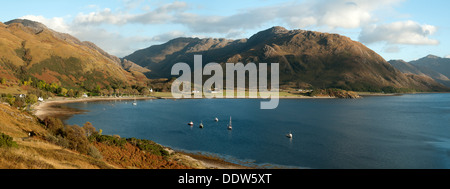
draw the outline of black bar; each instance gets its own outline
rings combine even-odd
[[[0,179],[5,185],[9,181],[14,182],[18,182],[9,180],[8,178],[20,178],[29,181],[34,180],[34,183],[43,182],[48,182],[52,180],[66,183],[79,184],[84,182],[73,182],[76,181],[90,181],[94,184],[125,184],[129,186],[135,185],[162,184],[165,186],[184,187],[232,187],[238,185],[253,187],[257,187],[291,185],[314,185],[319,186],[332,184],[338,186],[357,186],[362,183],[372,186],[389,186],[397,184],[431,183],[435,184],[442,183],[446,184],[450,174],[450,170],[417,170],[413,169],[405,170],[365,170],[357,169],[353,170],[303,169],[235,169],[180,170],[176,170],[0,170]],[[187,183],[189,178],[194,178],[201,183]],[[205,177],[211,178],[210,182],[206,182]]]

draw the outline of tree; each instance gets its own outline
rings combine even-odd
[[[1,78],[0,81],[1,84],[4,85],[6,84],[6,79],[5,78]]]
[[[67,93],[67,96],[72,97],[76,96],[75,95],[75,93],[73,89],[69,89]]]
[[[94,92],[96,93],[100,93],[101,89],[100,85],[97,84]]]
[[[83,126],[82,128],[84,129],[87,137],[91,136],[92,134],[96,133],[96,130],[94,126],[93,128],[93,126],[90,122],[86,122]]]
[[[14,99],[16,98],[10,95],[8,95],[5,99],[5,101],[11,105],[12,107],[14,104],[16,99]]]
[[[62,121],[60,119],[52,117],[47,117],[42,121],[46,128],[48,130],[52,133],[56,135],[60,134],[61,136],[64,125]]]
[[[68,92],[69,91],[65,88],[60,88],[60,90],[59,94],[63,96],[67,96],[66,95]]]
[[[26,97],[25,103],[26,102],[28,104],[33,104],[37,102],[38,98],[36,95],[32,94],[28,94]]]
[[[69,146],[70,149],[75,150],[83,154],[87,154],[89,149],[89,142],[86,136],[85,130],[80,127],[76,125],[72,125],[74,126],[66,126],[64,129],[65,138],[68,140]]]
[[[38,88],[42,90],[45,89],[47,85],[45,81],[40,80],[39,82],[38,80],[37,87]]]

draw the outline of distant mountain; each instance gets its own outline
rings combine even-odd
[[[49,84],[56,83],[67,88],[79,89],[81,88],[92,89],[97,87],[106,88],[113,86],[118,87],[122,87],[134,85],[138,83],[145,84],[147,79],[141,72],[149,71],[129,61],[124,61],[107,53],[91,42],[83,42],[68,34],[57,32],[48,28],[44,25],[40,23],[28,20],[16,19],[4,23],[0,23],[0,78],[4,78],[11,82],[16,82],[26,80],[33,78],[44,81]]]
[[[414,65],[425,67],[440,73],[450,78],[450,58],[442,58],[437,56],[431,55],[429,55],[425,57],[414,61],[409,62]]]
[[[408,62],[401,60],[390,60],[389,63],[404,73],[421,75],[422,76],[427,76],[437,81],[438,82],[450,87],[450,58],[443,58],[433,55],[429,55],[425,57],[414,61]]]
[[[383,91],[391,88],[410,90],[432,91],[449,90],[429,77],[410,74],[403,74],[388,63],[382,57],[359,42],[353,41],[349,38],[342,35],[300,30],[288,30],[282,27],[273,27],[266,30],[259,32],[248,39],[233,40],[208,38],[204,39],[194,38],[176,38],[164,44],[152,46],[132,53],[124,58],[152,71],[146,74],[151,78],[171,78],[170,72],[173,65],[179,62],[185,62],[192,66],[194,54],[203,54],[203,65],[210,62],[225,63],[249,62],[260,63],[280,63],[280,81],[282,85],[298,87],[327,88],[338,88],[359,91]]]

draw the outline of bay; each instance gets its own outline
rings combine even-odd
[[[437,94],[409,94],[398,96],[376,96],[357,99],[281,99],[278,108],[271,110],[259,110],[261,99],[214,99],[148,100],[138,101],[138,106],[133,106],[130,101],[109,101],[65,104],[69,107],[86,110],[86,114],[77,114],[66,120],[67,124],[83,125],[88,120],[98,129],[103,129],[103,134],[116,135],[128,138],[132,137],[152,140],[160,144],[178,150],[213,154],[235,163],[273,167],[335,169],[450,169],[450,94],[446,93]],[[234,130],[226,130],[231,116]],[[293,135],[292,139],[285,137],[290,131]],[[195,126],[190,127],[187,123],[193,121]],[[204,124],[204,128],[199,128],[200,121]],[[216,116],[220,121],[213,121]]]

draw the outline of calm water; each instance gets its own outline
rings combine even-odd
[[[450,168],[450,94],[416,94],[410,95],[383,97],[366,97],[362,99],[281,99],[278,108],[274,110],[259,110],[261,99],[200,99],[170,100],[155,100],[139,101],[137,106],[132,106],[130,101],[99,102],[68,104],[69,107],[89,110],[87,114],[76,115],[65,122],[69,124],[83,125],[86,121],[92,122],[95,127],[103,130],[103,134],[116,134],[122,137],[132,137],[152,140],[163,145],[180,150],[212,153],[233,161],[248,162],[260,165],[268,164],[308,168],[420,168]],[[233,131],[227,130],[227,125],[232,115]],[[285,136],[290,130],[294,136],[291,140]],[[191,120],[195,124],[192,128],[186,124]],[[198,126],[201,120],[205,126],[202,130]],[[214,121],[215,116],[219,118],[219,122]]]

